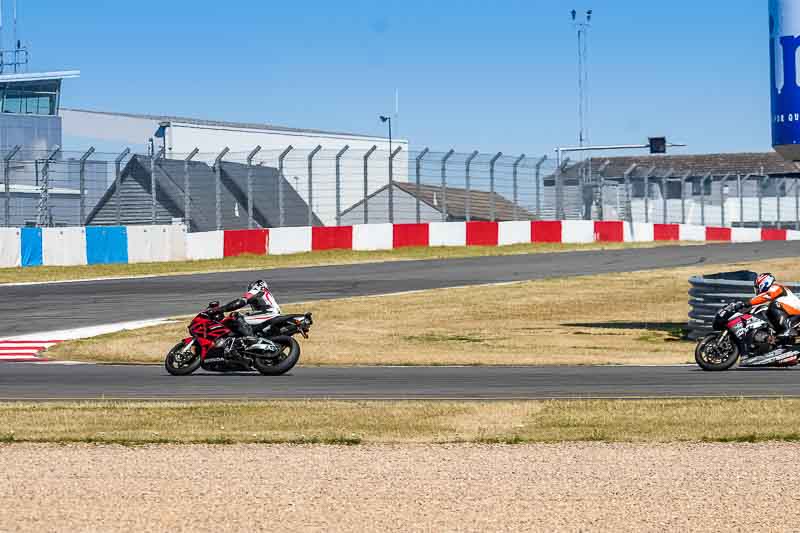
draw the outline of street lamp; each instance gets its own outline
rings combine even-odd
[[[382,115],[378,118],[380,118],[381,122],[386,123],[388,122],[389,138],[389,157],[391,157],[392,151],[392,134],[391,117]]]

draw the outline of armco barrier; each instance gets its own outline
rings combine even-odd
[[[417,246],[500,246],[524,243],[568,243],[682,241],[731,241],[735,242],[800,240],[800,231],[771,229],[712,227],[672,224],[629,223],[618,221],[596,221],[569,220],[565,221],[443,222],[415,224],[369,224],[333,227],[291,227],[264,229],[215,231],[188,234],[184,225],[65,228],[0,228],[0,267],[153,262],[218,259],[242,254],[277,255],[336,249],[353,250],[381,250]]]
[[[690,278],[689,303],[690,308],[688,325],[689,333],[689,338],[695,340],[712,331],[712,323],[714,316],[719,309],[728,303],[748,300],[754,296],[753,283],[757,274],[750,271],[739,271],[716,274],[708,276],[696,276]],[[783,283],[793,291],[800,291],[800,284],[794,283]]]

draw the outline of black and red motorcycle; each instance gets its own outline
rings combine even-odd
[[[242,335],[243,330],[252,332],[248,316],[235,313],[222,317],[213,317],[201,312],[191,322],[188,327],[190,336],[175,345],[166,355],[165,368],[170,374],[178,376],[189,375],[199,368],[214,372],[246,371],[255,370],[264,375],[272,376],[285,374],[297,364],[300,356],[300,346],[293,336],[299,334],[306,338],[313,322],[311,313],[280,315],[264,320],[263,316],[255,318],[252,322],[258,324],[253,335]]]
[[[695,360],[699,367],[707,371],[720,371],[729,369],[738,362],[741,367],[757,367],[796,366],[800,361],[800,347],[793,344],[786,345],[780,343],[776,332],[767,316],[768,304],[757,305],[744,312],[734,302],[720,309],[715,316],[712,326],[713,332],[700,339],[695,350]],[[798,326],[796,317],[793,321],[794,326]]]

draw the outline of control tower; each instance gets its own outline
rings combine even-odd
[[[62,145],[62,120],[59,114],[62,80],[79,77],[79,71],[59,71],[55,72],[0,74],[0,151],[5,152],[18,145],[25,152],[49,152]]]

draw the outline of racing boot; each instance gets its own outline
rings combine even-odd
[[[792,327],[788,327],[782,331],[777,334],[776,339],[779,345],[790,345],[794,344],[797,331]]]

